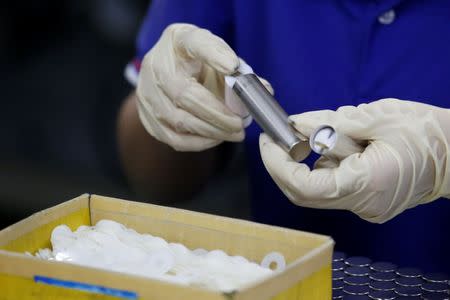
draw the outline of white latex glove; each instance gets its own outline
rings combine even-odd
[[[224,104],[224,76],[234,73],[239,66],[239,59],[233,50],[220,38],[208,31],[189,24],[173,24],[166,28],[160,39],[146,55],[142,63],[137,88],[139,118],[149,134],[158,140],[179,151],[201,151],[217,145],[224,141],[230,141],[235,142],[242,141],[245,135],[241,118],[230,111]]]
[[[260,148],[263,161],[269,173],[288,198],[297,205],[314,208],[351,210],[362,218],[371,222],[382,223],[394,217],[406,209],[435,200],[440,197],[450,197],[450,110],[415,102],[392,99],[385,99],[367,104],[357,106],[343,106],[336,111],[314,111],[289,117],[298,131],[309,137],[315,128],[325,124],[333,126],[340,132],[358,141],[369,143],[363,153],[354,154],[336,163],[321,157],[312,171],[307,165],[293,161],[286,153],[266,135],[260,136]]]

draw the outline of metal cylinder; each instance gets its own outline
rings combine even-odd
[[[309,145],[298,138],[294,132],[294,130],[289,123],[287,114],[259,80],[255,74],[245,74],[236,77],[236,81],[233,86],[233,90],[245,105],[254,119],[263,130],[278,144],[289,153],[292,158],[296,161],[303,160],[309,153]]]
[[[318,127],[311,135],[309,141],[311,149],[318,154],[322,155],[332,160],[339,161],[355,153],[359,153],[363,151],[363,147],[347,136],[343,134],[337,133],[335,129],[331,126],[327,125],[323,125]]]

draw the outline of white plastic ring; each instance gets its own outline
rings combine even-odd
[[[277,252],[270,252],[270,253],[266,255],[263,259],[261,263],[261,266],[265,268],[272,269],[271,267],[275,262],[275,268],[272,270],[277,271],[282,271],[284,270],[286,266],[286,262],[284,257],[281,253]]]

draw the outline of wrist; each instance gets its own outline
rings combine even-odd
[[[443,169],[443,176],[442,187],[441,191],[440,196],[447,198],[450,198],[450,109],[440,108],[437,118],[438,119],[443,138],[442,148],[441,148],[444,153],[442,155],[442,160],[439,162],[444,165],[440,167],[444,168]]]

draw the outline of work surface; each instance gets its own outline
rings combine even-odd
[[[392,263],[388,262],[373,262],[370,258],[357,256],[349,256],[342,252],[334,252],[333,259],[333,299],[353,300],[374,299],[386,300],[391,299],[450,299],[450,278],[447,274],[443,273],[424,274],[418,269],[410,267],[399,267]]]

